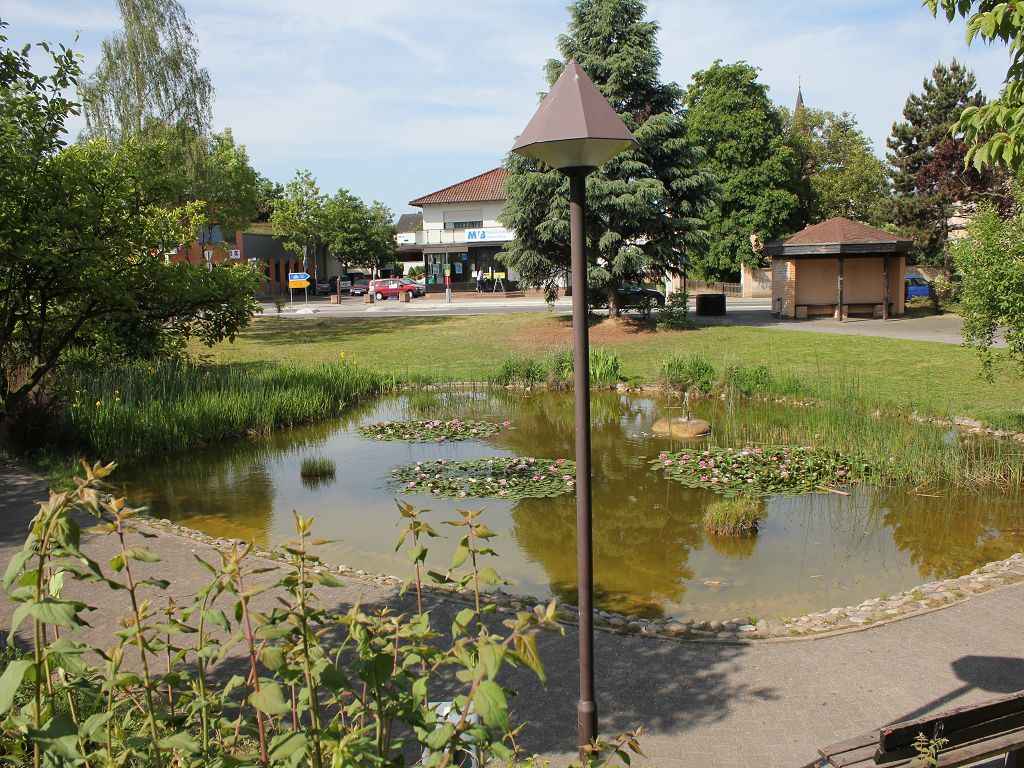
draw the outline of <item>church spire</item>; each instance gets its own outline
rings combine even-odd
[[[801,83],[798,75],[798,89],[796,101],[795,106],[793,112],[794,116],[798,113],[804,109],[804,102],[802,94]]]

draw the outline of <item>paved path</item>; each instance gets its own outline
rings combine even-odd
[[[723,768],[735,766],[803,766],[814,758],[816,747],[896,721],[1024,688],[1024,588],[1023,584],[994,590],[944,610],[845,635],[792,642],[719,643],[675,642],[598,633],[596,645],[599,706],[602,730],[610,732],[642,725],[650,730],[642,740],[649,759],[636,762],[668,768]],[[570,761],[575,736],[576,636],[571,627],[564,638],[548,637],[540,647],[550,678],[545,691],[528,675],[515,673],[509,683],[521,692],[512,702],[519,720],[529,721],[522,742],[561,765]],[[12,468],[0,466],[0,565],[17,549],[43,484]],[[171,593],[186,601],[205,580],[191,554],[205,548],[188,539],[165,535],[150,544],[164,559],[152,569],[172,582]],[[398,601],[391,589],[349,579],[335,598],[339,609],[361,595],[369,601]],[[110,644],[110,615],[92,615],[91,639]],[[8,625],[11,603],[0,603],[0,626]],[[89,544],[99,557],[107,543]],[[440,605],[434,612],[449,613],[450,606]]]

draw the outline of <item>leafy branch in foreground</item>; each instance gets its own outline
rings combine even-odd
[[[140,510],[106,493],[103,481],[115,465],[86,466],[73,491],[52,494],[41,506],[22,550],[11,559],[3,579],[8,595],[18,603],[7,638],[13,654],[0,677],[0,751],[8,764],[84,768],[121,765],[187,768],[206,766],[403,766],[408,755],[421,755],[421,765],[446,767],[469,753],[520,765],[519,728],[511,728],[506,687],[498,680],[507,667],[526,667],[545,680],[536,640],[540,632],[560,632],[554,602],[498,620],[495,604],[480,600],[480,584],[501,581],[492,568],[479,568],[478,557],[495,554],[485,543],[495,535],[477,519],[481,511],[465,512],[453,524],[464,529],[450,572],[430,578],[473,593],[472,606],[457,612],[445,643],[423,602],[418,566],[416,614],[357,603],[344,612],[318,594],[343,586],[316,557],[311,519],[295,515],[296,539],[280,548],[283,565],[253,558],[248,546],[219,551],[220,564],[195,556],[209,579],[187,606],[157,598],[169,583],[154,576],[161,558],[143,542],[155,536],[134,523]],[[93,647],[80,639],[89,605],[63,595],[87,584],[103,591],[103,621],[109,624],[119,599],[126,608],[110,648]],[[596,745],[588,754],[587,765],[610,765],[640,750],[633,732]],[[400,505],[417,566],[425,557],[420,538],[437,535],[410,505]],[[92,559],[82,535],[109,538],[115,555],[105,564]],[[84,533],[79,526],[83,512],[98,522]],[[445,691],[445,709],[428,695],[428,690]],[[468,562],[470,573],[453,577],[453,571]]]

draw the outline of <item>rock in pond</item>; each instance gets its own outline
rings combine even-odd
[[[705,420],[699,419],[669,418],[664,418],[655,422],[652,428],[653,434],[666,435],[681,439],[687,439],[703,437],[709,434],[711,430],[711,424]]]

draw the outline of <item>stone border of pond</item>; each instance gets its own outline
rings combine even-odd
[[[1024,553],[1016,553],[1005,559],[988,563],[961,577],[929,582],[889,597],[870,598],[856,605],[835,608],[784,619],[761,619],[754,625],[741,618],[708,621],[700,620],[649,619],[599,610],[595,612],[595,629],[616,634],[633,634],[679,641],[716,642],[782,642],[826,637],[886,624],[943,609],[1000,586],[1024,582]],[[247,545],[243,540],[212,537],[197,530],[163,519],[141,516],[135,520],[162,533],[179,536],[220,549]],[[503,612],[512,613],[545,602],[534,597],[514,595],[500,589],[480,595],[485,602],[496,603]],[[393,575],[369,572],[342,565],[317,565],[345,577],[374,584],[400,586],[404,580]],[[424,585],[424,591],[435,597],[466,604],[471,602],[451,590],[434,585]],[[565,603],[559,606],[560,622],[569,625],[577,624],[577,608]],[[252,555],[266,560],[285,562],[279,554],[262,547],[253,547]]]

